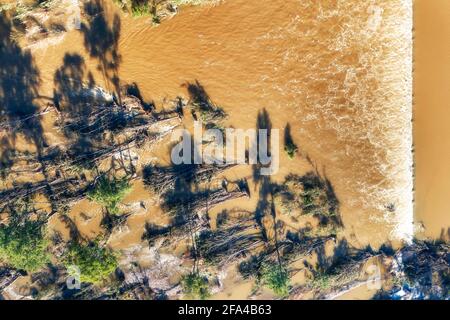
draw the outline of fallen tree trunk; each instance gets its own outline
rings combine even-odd
[[[155,123],[162,121],[182,117],[182,112],[180,102],[175,105],[174,110],[158,114],[145,109],[142,101],[133,95],[124,95],[121,100],[121,105],[113,101],[110,103],[94,105],[88,105],[85,112],[81,114],[72,114],[68,112],[61,112],[58,120],[60,130],[67,132],[71,132],[87,136],[95,136],[101,133],[106,132],[121,133],[138,131]]]
[[[6,288],[15,281],[18,277],[22,276],[22,275],[18,270],[6,267],[1,267],[0,270],[0,292]]]
[[[239,189],[229,191],[223,188],[211,191],[203,191],[196,193],[185,192],[187,190],[178,191],[174,191],[164,195],[165,200],[161,207],[168,213],[176,216],[184,214],[186,210],[195,214],[201,215],[207,212],[214,207],[224,202],[241,198],[248,197],[248,193]]]
[[[10,119],[4,118],[0,120],[0,131],[13,132],[17,131],[26,126],[30,125],[30,122],[36,120],[34,119],[39,118],[42,116],[51,112],[55,112],[55,107],[51,105],[49,105],[42,111],[41,111],[31,114],[25,116],[21,118],[14,119]]]
[[[144,182],[150,189],[159,194],[162,194],[170,189],[174,189],[177,181],[182,181],[188,183],[195,183],[197,184],[208,181],[212,177],[220,173],[235,166],[235,164],[209,164],[211,165],[203,164],[187,164],[185,165],[178,165],[169,167],[147,166],[144,169],[143,174]]]
[[[87,191],[90,187],[90,183],[82,181],[76,178],[71,178],[67,179],[58,179],[51,181],[42,181],[34,183],[29,183],[16,186],[10,189],[4,190],[0,192],[0,212],[5,212],[8,206],[12,205],[19,200],[27,199],[39,194],[45,195],[52,206],[58,207],[66,205],[66,206],[83,198]]]
[[[252,250],[265,245],[264,236],[252,217],[247,219],[234,221],[221,226],[215,231],[208,230],[201,233],[197,242],[197,246],[200,254],[206,261],[219,264],[221,266],[241,257],[248,255]]]
[[[142,238],[143,240],[147,240],[152,245],[159,241],[163,241],[170,238],[170,243],[178,243],[191,237],[191,233],[196,234],[208,228],[209,228],[209,222],[205,219],[198,216],[193,216],[189,222],[189,216],[186,216],[177,218],[171,225],[165,226],[159,226],[147,223],[145,227],[145,232]]]
[[[131,135],[127,137],[124,141],[106,144],[95,145],[83,148],[78,144],[73,144],[66,148],[55,147],[46,149],[39,157],[35,155],[19,157],[15,159],[18,162],[26,162],[17,169],[12,168],[8,170],[8,173],[37,173],[42,172],[44,167],[48,170],[59,170],[70,169],[77,166],[90,168],[104,160],[115,156],[119,158],[127,157],[128,152],[134,148],[138,148],[146,144],[152,145],[171,133],[178,124],[173,122],[173,118],[155,122],[137,130]],[[152,132],[151,130],[160,125],[161,131]]]

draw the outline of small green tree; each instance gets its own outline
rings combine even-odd
[[[184,292],[188,298],[199,299],[203,300],[207,299],[210,295],[208,283],[208,279],[204,276],[201,275],[197,272],[192,272],[182,277],[181,284]]]
[[[293,159],[295,156],[298,150],[298,148],[293,142],[289,142],[288,144],[287,142],[284,149],[290,159]]]
[[[261,266],[260,273],[260,280],[262,284],[275,292],[278,296],[283,297],[287,296],[289,292],[289,275],[288,271],[276,263],[265,263]]]
[[[127,178],[117,178],[115,177],[109,178],[105,176],[101,176],[98,180],[95,186],[92,190],[88,192],[87,197],[92,201],[94,201],[102,205],[107,209],[109,213],[114,214],[119,214],[119,210],[118,205],[132,189],[132,188]]]
[[[0,258],[15,268],[24,270],[28,272],[33,272],[37,271],[50,261],[50,256],[47,250],[49,243],[45,237],[44,222],[40,220],[31,220],[18,213],[11,213],[8,225],[0,225]]]
[[[133,18],[134,17],[141,17],[150,15],[155,11],[148,2],[144,1],[132,1],[131,10]]]
[[[101,246],[96,242],[91,242],[86,244],[72,243],[69,247],[64,260],[64,264],[70,273],[74,266],[78,268],[80,273],[80,281],[88,283],[98,283],[108,278],[116,269],[118,265],[117,255],[109,249]],[[75,274],[70,274],[73,276],[78,276]]]

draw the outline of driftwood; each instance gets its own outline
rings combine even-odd
[[[18,162],[24,162],[27,164],[21,165],[19,169],[10,169],[8,173],[36,173],[40,172],[45,168],[48,170],[60,170],[69,169],[77,166],[90,168],[104,160],[115,156],[119,158],[126,158],[129,151],[145,144],[154,144],[169,134],[176,126],[171,119],[166,119],[151,124],[145,129],[141,128],[125,139],[121,142],[86,147],[85,150],[78,144],[74,144],[67,147],[52,147],[45,149],[42,155],[38,157],[35,155],[29,155],[17,157],[14,160]],[[159,132],[154,132],[150,131],[153,127],[158,125],[163,126],[163,130]]]
[[[331,236],[325,236],[323,237],[311,238],[303,239],[298,241],[294,241],[287,239],[279,243],[279,249],[282,255],[283,259],[289,263],[293,263],[294,262],[305,258],[312,253],[317,250],[323,248],[328,241],[335,241],[335,237]],[[270,254],[274,255],[274,252]]]
[[[159,194],[163,193],[170,189],[174,189],[177,181],[181,181],[189,183],[193,183],[197,184],[209,181],[210,178],[226,170],[235,166],[235,164],[198,164],[187,164],[185,165],[180,165],[168,167],[146,166],[143,171],[143,176],[144,182],[150,189]]]
[[[11,284],[19,277],[22,275],[18,270],[6,267],[1,267],[0,270],[0,292],[6,288]]]
[[[253,277],[259,270],[263,263],[272,263],[275,261],[279,261],[284,265],[288,265],[297,261],[305,258],[315,251],[323,249],[326,242],[330,240],[335,240],[332,236],[328,237],[312,238],[299,240],[299,239],[294,240],[288,239],[281,241],[275,245],[266,245],[265,250],[255,255],[253,255],[248,259],[240,263],[239,267],[239,271],[244,278]],[[299,270],[289,270],[295,272]]]
[[[4,117],[3,116],[3,120],[0,116],[0,132],[2,131],[13,132],[21,129],[31,124],[37,119],[38,119],[42,116],[51,112],[53,112],[56,110],[54,106],[49,104],[43,111],[35,112],[37,113],[30,114],[24,117],[11,120]]]
[[[392,271],[403,283],[409,283],[412,290],[405,295],[402,299],[450,299],[450,244],[439,241],[434,242],[422,241],[416,240],[414,243],[399,250],[395,255],[396,262]]]
[[[209,228],[209,224],[208,220],[203,217],[200,217],[196,215],[190,217],[186,215],[178,217],[173,223],[167,226],[159,226],[147,223],[145,227],[145,232],[142,238],[146,240],[151,244],[153,244],[159,241],[169,240],[169,243],[178,243],[191,237],[191,234],[196,234],[200,232]]]
[[[203,191],[196,193],[191,193],[185,190],[181,191],[174,190],[164,195],[166,197],[162,207],[167,213],[177,215],[183,214],[186,210],[195,214],[201,215],[207,212],[214,207],[226,201],[231,200],[248,197],[248,193],[239,189],[229,191],[224,188],[220,188],[212,191]]]
[[[332,268],[321,273],[316,273],[312,282],[308,286],[314,290],[315,298],[320,299],[330,299],[338,296],[347,291],[351,288],[355,287],[364,282],[361,278],[361,273],[363,266],[369,259],[374,257],[374,255],[368,252],[366,252],[356,257],[347,257],[334,266]]]
[[[117,132],[124,133],[135,132],[146,128],[160,121],[172,119],[181,117],[182,113],[180,102],[177,103],[174,109],[170,112],[159,113],[151,112],[145,108],[142,101],[133,95],[124,95],[121,100],[121,105],[113,101],[110,103],[94,105],[88,105],[85,112],[74,114],[63,112],[59,114],[58,124],[60,129],[65,132],[71,132],[86,136],[95,136],[104,132]]]
[[[197,242],[197,247],[201,256],[207,261],[219,264],[221,266],[241,257],[244,257],[254,250],[259,247],[266,246],[262,232],[252,217],[242,220],[233,220],[221,225],[216,231],[208,230],[201,233]]]
[[[95,136],[104,132],[133,132],[145,128],[159,120],[150,114],[138,111],[133,109],[129,110],[115,104],[110,105],[102,105],[93,107],[89,113],[82,115],[78,114],[74,115],[66,114],[60,114],[58,122],[60,130],[67,132],[73,132],[80,135],[87,136]]]
[[[45,148],[37,154],[12,154],[10,161],[18,163],[17,168],[11,167],[5,173],[40,172],[44,169],[63,169],[75,166],[90,167],[106,158],[116,155],[122,158],[122,153],[127,152],[132,148],[141,146],[145,143],[155,143],[170,133],[178,124],[181,110],[178,103],[173,111],[158,114],[145,111],[139,99],[132,96],[126,96],[123,100],[123,104],[120,106],[114,102],[89,106],[90,110],[83,114],[78,113],[74,114],[59,112],[57,123],[60,129],[70,137],[77,137],[77,142],[67,145]],[[15,121],[5,121],[0,123],[0,130],[19,130],[26,122],[57,109],[49,106],[43,111]],[[115,141],[103,141],[103,134],[109,134]]]
[[[54,298],[59,299],[82,300],[130,300],[145,300],[154,299],[159,297],[149,286],[148,281],[141,281],[143,282],[129,283],[124,283],[117,287],[113,286],[109,287],[100,287],[89,284],[82,284],[81,289],[79,290],[66,290],[62,287]]]
[[[91,185],[76,178],[70,178],[68,179],[58,179],[51,181],[43,181],[18,185],[12,188],[4,190],[0,192],[0,212],[4,212],[7,207],[19,200],[29,198],[38,194],[46,195],[52,205],[57,207],[69,205],[83,198],[86,192]]]
[[[402,261],[404,272],[406,275],[412,282],[420,280],[420,284],[424,286],[431,285],[433,281],[433,273],[437,273],[441,274],[446,272],[450,274],[450,245],[446,243],[433,243],[416,241],[412,245],[404,247],[397,253],[396,257]]]

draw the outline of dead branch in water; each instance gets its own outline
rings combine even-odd
[[[7,173],[40,173],[45,166],[46,170],[71,170],[74,168],[92,168],[103,160],[114,157],[118,159],[128,158],[130,150],[146,145],[153,145],[172,132],[176,125],[172,123],[171,118],[153,123],[149,128],[136,130],[133,134],[128,136],[125,140],[121,142],[97,145],[84,147],[79,144],[75,144],[68,146],[47,148],[40,157],[33,155],[25,155],[15,158],[16,161],[26,162],[17,169],[10,169]],[[159,125],[164,128],[160,131],[151,132],[145,129],[151,129],[152,125]]]
[[[0,192],[0,212],[4,212],[8,206],[13,205],[16,201],[24,199],[29,199],[39,194],[45,195],[51,205],[55,208],[66,206],[83,198],[86,192],[90,188],[90,184],[77,178],[64,179],[60,178],[52,181],[41,181],[34,183],[29,183],[18,185],[12,188],[4,190]]]
[[[132,95],[127,95],[123,97],[120,105],[114,101],[110,103],[95,105],[88,105],[85,112],[74,114],[66,112],[59,113],[58,124],[60,130],[67,133],[71,132],[86,136],[94,136],[104,132],[123,133],[139,131],[161,121],[178,118],[182,118],[182,112],[183,102],[178,100],[172,111],[161,113],[152,112],[152,110],[148,110],[140,99]]]
[[[1,295],[1,291],[8,287],[11,284],[19,277],[22,275],[18,270],[11,268],[5,267],[1,267],[0,270],[0,293]]]
[[[0,117],[0,132],[2,131],[9,132],[13,132],[18,130],[25,126],[30,124],[30,121],[32,121],[48,113],[57,111],[55,107],[53,105],[49,104],[48,104],[46,108],[42,111],[37,112],[26,116],[22,118],[12,120],[8,119],[1,119]]]
[[[189,236],[197,233],[209,227],[209,223],[207,218],[203,214],[213,207],[226,201],[247,196],[247,193],[237,190],[229,192],[223,188],[210,192],[200,192],[195,194],[189,193],[173,193],[170,195],[166,195],[165,203],[162,204],[162,208],[168,213],[174,216],[172,224],[168,226],[158,226],[151,224],[146,224],[146,231],[143,238],[152,243],[167,236],[177,241],[185,239]]]
[[[253,217],[248,217],[243,219],[234,219],[221,224],[215,231],[209,230],[202,232],[199,237],[197,243],[199,252],[202,258],[209,262],[216,263],[222,266],[248,254],[259,247],[265,247],[265,242],[263,234]]]
[[[48,170],[70,169],[74,167],[90,168],[107,158],[115,156],[121,159],[126,158],[131,148],[138,148],[146,144],[153,144],[167,135],[178,125],[182,110],[182,101],[177,103],[173,111],[160,114],[154,114],[143,110],[142,104],[138,98],[129,95],[124,97],[122,106],[114,102],[97,105],[88,105],[85,113],[78,113],[58,112],[58,118],[57,123],[59,127],[68,137],[76,138],[76,142],[66,145],[46,148],[37,155],[28,153],[22,154],[15,152],[10,160],[18,163],[17,168],[10,168],[4,173],[41,173],[44,167]],[[53,110],[58,110],[54,107],[48,107],[43,111],[13,122],[0,123],[0,130],[5,129],[12,130],[12,128],[20,129],[21,125],[33,118],[38,117]],[[105,142],[105,135],[112,138]]]
[[[328,241],[334,241],[336,237],[332,236],[323,236],[325,237],[310,238],[304,239],[300,241],[294,241],[287,239],[279,244],[279,248],[282,254],[284,260],[290,263],[306,258],[309,255],[320,248],[323,248]]]
[[[90,110],[84,114],[80,114],[60,113],[58,124],[60,130],[67,133],[72,132],[83,136],[94,137],[105,132],[120,133],[131,133],[145,129],[161,121],[178,118],[180,117],[180,113],[174,112],[163,117],[144,111],[140,101],[136,98],[132,96],[123,97],[123,105],[119,105],[115,103],[90,106]]]
[[[356,256],[347,255],[339,259],[329,267],[323,269],[319,267],[319,270],[313,272],[313,277],[306,286],[308,288],[313,290],[315,298],[320,299],[325,299],[340,295],[343,292],[357,285],[361,282],[363,267],[369,259],[376,257],[374,253],[367,251],[360,251]]]
[[[226,170],[235,166],[235,164],[198,164],[200,165],[192,164],[187,164],[185,165],[179,165],[170,167],[146,166],[143,171],[143,176],[144,182],[150,189],[159,194],[163,193],[170,189],[174,189],[178,180],[198,184],[209,181],[214,176],[218,175]]]
[[[282,263],[288,265],[297,261],[305,258],[314,252],[323,248],[327,242],[335,238],[330,236],[329,237],[309,238],[299,240],[299,239],[294,240],[286,239],[278,244],[278,250],[277,252],[275,245],[267,246],[265,250],[258,254],[252,256],[248,259],[240,263],[239,267],[239,271],[244,278],[253,277],[257,275],[262,265],[267,262],[278,260],[278,252],[279,250],[281,261]]]
[[[191,236],[189,232],[193,232],[195,234],[209,228],[209,224],[208,220],[203,217],[196,216],[192,216],[189,226],[188,216],[187,216],[177,218],[170,226],[159,226],[152,224],[146,223],[145,230],[146,230],[142,238],[143,240],[147,240],[151,245],[159,241],[164,240],[170,239],[169,243],[179,243],[187,239]]]
[[[212,208],[226,201],[233,200],[245,197],[248,197],[248,193],[239,189],[229,191],[224,188],[220,188],[212,191],[203,191],[195,193],[175,191],[169,192],[164,195],[165,199],[162,208],[170,214],[178,215],[183,213],[187,207],[189,211],[200,215],[206,212]]]

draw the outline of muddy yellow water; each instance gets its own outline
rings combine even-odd
[[[224,108],[230,115],[229,124],[238,128],[255,128],[257,114],[264,109],[268,111],[273,128],[282,130],[289,122],[295,142],[299,145],[303,156],[291,161],[282,155],[280,173],[272,178],[280,181],[287,172],[306,170],[303,161],[307,159],[332,182],[341,204],[341,211],[349,236],[353,242],[363,245],[371,243],[376,245],[391,239],[411,236],[412,231],[411,184],[411,9],[409,1],[302,1],[257,1],[229,0],[216,7],[187,9],[174,18],[157,27],[146,25],[146,19],[136,20],[123,18],[119,45],[123,60],[120,67],[120,80],[138,84],[145,97],[158,103],[183,93],[184,86],[197,80],[203,85],[214,102]]]
[[[214,103],[222,107],[229,115],[227,125],[241,129],[255,128],[258,114],[267,111],[273,129],[280,129],[280,171],[270,179],[281,182],[288,173],[300,173],[316,170],[331,183],[338,198],[347,240],[357,246],[374,245],[410,238],[412,234],[411,77],[412,63],[412,2],[403,0],[369,1],[228,0],[215,7],[182,8],[180,14],[154,27],[147,18],[134,19],[117,11],[108,0],[103,3],[111,33],[105,54],[99,55],[92,49],[104,39],[93,37],[87,47],[82,30],[72,30],[58,43],[47,47],[38,46],[30,47],[41,76],[41,95],[52,96],[55,71],[62,66],[65,54],[78,54],[85,58],[77,76],[86,80],[91,72],[96,83],[114,91],[111,79],[118,76],[121,83],[136,83],[144,99],[155,102],[159,108],[178,96],[187,97],[186,85],[197,81],[204,87]],[[300,152],[291,161],[283,151],[283,131],[288,124]],[[251,167],[239,167],[229,174],[236,179],[248,177],[253,191]],[[255,191],[251,198],[234,202],[230,205],[252,209],[258,198]],[[132,221],[130,228],[142,231],[141,223],[151,214],[150,210]],[[59,142],[58,134],[49,128],[46,133],[49,142]],[[121,247],[128,240],[141,237],[126,235],[119,240]],[[155,154],[166,160],[168,154]]]
[[[450,204],[449,200],[450,190],[450,80],[450,2],[445,0],[415,0],[415,42],[414,59],[415,63],[414,92],[414,135],[415,157],[415,218],[425,228],[421,234],[427,237],[449,239],[450,221]]]

